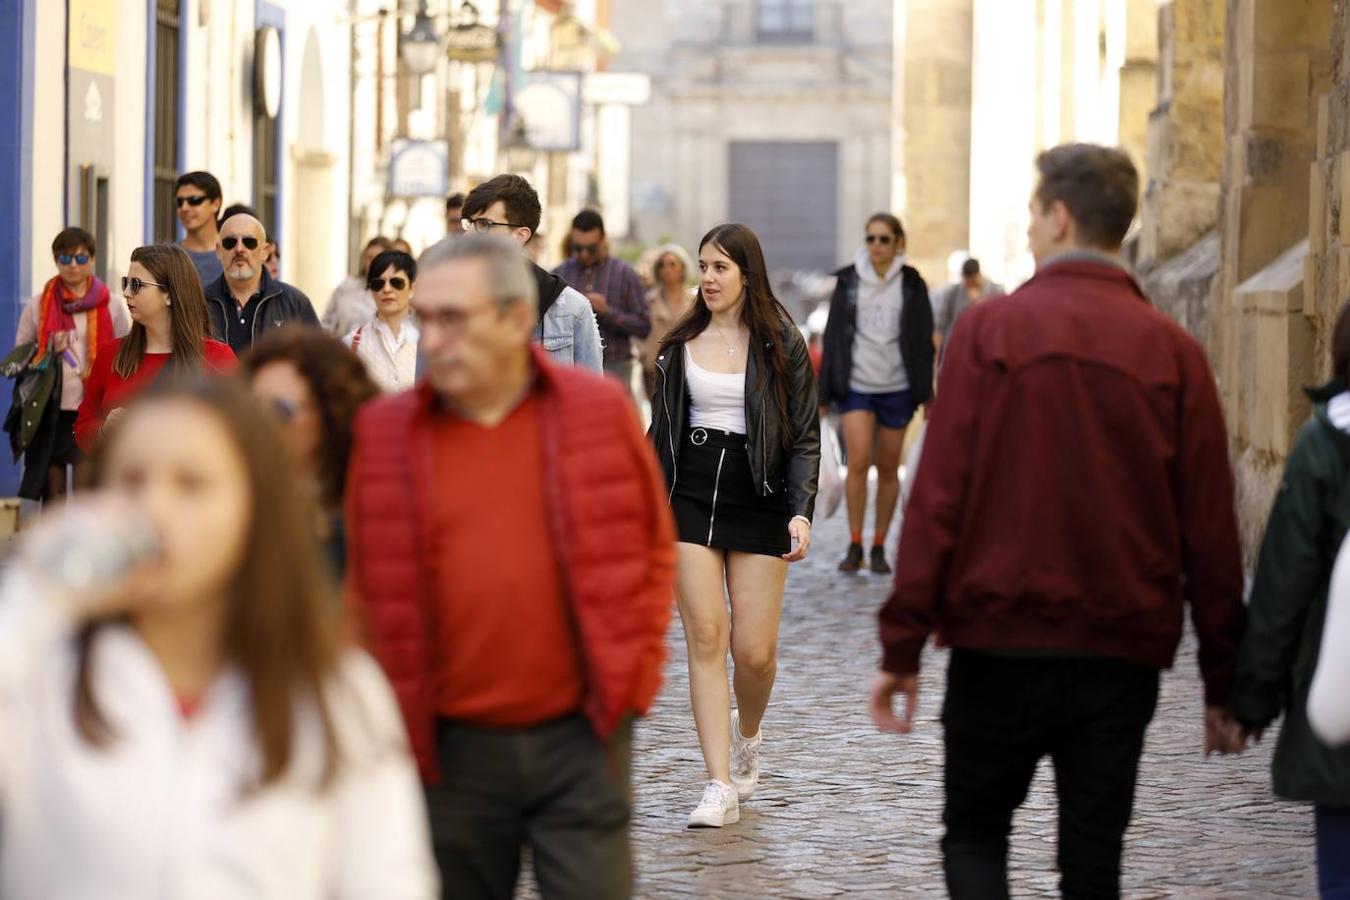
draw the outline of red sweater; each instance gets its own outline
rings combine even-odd
[[[437,714],[451,719],[487,727],[530,727],[579,710],[583,693],[582,670],[560,576],[559,559],[548,525],[538,398],[530,396],[499,425],[488,428],[446,412],[434,417],[431,426],[437,462],[434,472],[433,581],[437,641]]]
[[[556,555],[583,676],[581,707],[599,738],[607,739],[627,715],[646,713],[659,687],[674,586],[674,531],[662,475],[625,394],[610,380],[550,363],[540,348],[531,350],[539,374],[534,387],[542,452],[541,478],[547,529]],[[435,622],[442,602],[434,600],[431,566],[436,550],[434,495],[428,489],[444,461],[438,457],[432,424],[438,414],[434,391],[424,382],[414,390],[373,401],[358,414],[348,485],[349,592],[362,617],[370,647],[393,683],[424,778],[438,780],[434,733],[442,633]],[[500,535],[491,555],[479,562],[487,569],[519,565],[514,535]]]
[[[84,394],[74,427],[77,444],[87,453],[92,452],[98,442],[100,430],[107,415],[113,410],[127,405],[139,392],[152,383],[171,357],[170,353],[145,353],[137,370],[130,378],[124,378],[113,371],[113,364],[123,338],[102,346],[97,355],[93,367],[84,382]],[[209,371],[224,373],[232,371],[237,362],[235,355],[227,344],[208,338],[204,344],[205,367]]]
[[[1184,602],[1189,601],[1200,645],[1200,664],[1209,704],[1226,705],[1237,643],[1243,626],[1243,584],[1226,429],[1205,352],[1178,325],[1151,306],[1127,271],[1103,262],[1075,260],[1049,264],[1012,296],[985,301],[962,314],[948,346],[912,498],[905,512],[893,592],[880,614],[885,671],[900,674],[916,672],[923,643],[934,629],[957,648],[1098,655],[1156,668],[1170,668],[1182,631]]]

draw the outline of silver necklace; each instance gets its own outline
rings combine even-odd
[[[730,357],[734,357],[736,352],[736,346],[727,340],[722,329],[714,322],[714,326],[727,348],[727,355]]]

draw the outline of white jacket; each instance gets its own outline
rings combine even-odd
[[[416,379],[418,345],[420,333],[410,318],[405,320],[397,337],[383,320],[377,318],[345,335],[344,342],[363,362],[369,375],[384,392],[393,393],[404,391],[414,386]]]
[[[90,662],[93,691],[116,737],[104,749],[89,744],[75,729],[73,710],[75,654],[73,625],[60,616],[58,604],[37,596],[30,579],[14,571],[0,589],[0,896],[38,900],[116,900],[122,898],[305,900],[337,898],[432,898],[437,889],[423,798],[392,693],[375,663],[363,653],[350,652],[330,692],[330,702],[345,757],[335,782],[324,792],[313,787],[321,766],[321,732],[314,707],[297,704],[298,727],[289,774],[253,796],[242,796],[240,786],[259,765],[245,682],[239,672],[226,672],[213,686],[198,713],[186,721],[154,657],[128,626],[106,626],[95,639]]]

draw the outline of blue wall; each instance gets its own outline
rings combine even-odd
[[[33,95],[36,0],[0,0],[0,352],[7,352],[14,342],[18,320],[30,289],[32,242],[28,224],[32,221]],[[0,494],[13,497],[18,491],[19,467],[12,460],[6,439],[0,438]],[[13,383],[5,380],[0,382],[4,398],[0,405],[7,410]]]

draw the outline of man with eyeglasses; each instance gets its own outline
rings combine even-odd
[[[319,322],[311,302],[306,295],[293,286],[272,278],[265,265],[270,248],[263,225],[253,216],[241,213],[228,218],[221,226],[218,239],[218,255],[224,274],[204,288],[213,337],[229,344],[236,355],[242,355],[264,329],[279,327],[292,321],[318,326]]]
[[[204,287],[222,276],[224,270],[217,255],[218,219],[222,206],[222,191],[218,180],[207,171],[194,171],[183,174],[177,179],[175,200],[178,220],[186,232],[180,244],[192,260]]]
[[[357,417],[347,488],[348,580],[372,652],[392,678],[423,779],[444,897],[511,897],[516,891],[522,848],[530,845],[542,896],[609,900],[632,897],[633,879],[629,836],[633,718],[647,712],[660,684],[674,580],[674,531],[657,463],[629,403],[609,379],[553,363],[531,339],[538,322],[534,276],[518,246],[504,235],[472,234],[435,244],[421,256],[414,299],[426,375],[414,389],[370,402]]]
[[[603,370],[601,340],[595,315],[589,302],[562,279],[530,261],[530,269],[537,285],[539,318],[534,334],[535,342],[541,344],[554,362],[586,368],[601,374]],[[524,248],[534,240],[542,215],[541,205],[537,193],[527,180],[517,175],[504,174],[497,176],[478,186],[464,199],[462,220],[464,230],[507,235]]]
[[[74,424],[84,394],[83,380],[101,346],[129,332],[132,323],[125,300],[94,275],[96,248],[94,236],[80,227],[69,227],[58,234],[51,247],[58,274],[25,306],[17,327],[16,346],[35,342],[31,366],[41,367],[53,358],[60,359],[59,393],[55,389],[45,408],[34,411],[25,407],[21,419],[28,421],[31,438],[24,449],[25,468],[19,496],[29,500],[52,499],[65,495],[74,468],[84,461],[75,441]]]
[[[604,348],[603,353],[605,372],[623,383],[635,403],[639,402],[640,389],[637,341],[650,335],[651,326],[645,290],[635,270],[624,261],[610,256],[603,218],[594,210],[583,210],[573,219],[570,237],[573,255],[553,271],[589,301],[596,315]]]

